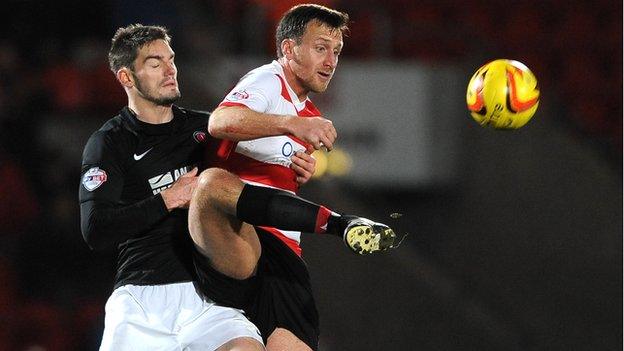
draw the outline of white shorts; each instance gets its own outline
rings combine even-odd
[[[250,337],[263,342],[258,329],[243,314],[241,310],[220,306],[208,299],[202,297],[192,282],[150,286],[125,285],[114,290],[106,303],[105,312],[105,327],[100,351],[183,350],[214,350],[230,340],[240,337]]]

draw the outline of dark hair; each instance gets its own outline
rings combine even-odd
[[[348,30],[348,26],[349,18],[348,14],[319,5],[315,4],[302,4],[293,7],[283,15],[276,29],[276,39],[277,55],[279,59],[284,55],[281,49],[281,44],[284,39],[293,39],[300,44],[308,23],[315,20],[334,29],[344,32]]]
[[[141,24],[133,24],[118,29],[112,39],[108,56],[110,69],[115,73],[122,67],[127,67],[134,70],[134,61],[138,55],[138,51],[145,45],[155,40],[161,39],[170,44],[171,39],[166,28],[159,26],[145,26]]]

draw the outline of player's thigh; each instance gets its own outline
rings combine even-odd
[[[261,251],[260,243],[254,228],[250,225],[242,222],[235,217],[235,210],[237,201],[243,186],[242,182],[234,175],[220,169],[209,169],[202,173],[189,207],[188,225],[192,240],[200,253],[207,258],[212,266],[221,273],[237,279],[245,279],[252,275],[255,270]]]
[[[212,305],[205,310],[199,317],[194,318],[191,323],[185,323],[180,329],[178,333],[178,338],[181,342],[184,350],[194,351],[213,350],[230,350],[251,351],[264,350],[264,345],[258,328],[246,318],[242,311],[237,309],[216,305]]]
[[[114,291],[111,295],[106,304],[105,311],[105,326],[101,344],[100,351],[136,351],[160,349],[175,349],[177,342],[170,332],[163,325],[160,321],[149,320],[145,317],[146,313],[144,308],[132,294],[122,287]]]
[[[310,347],[291,332],[289,330],[282,328],[276,328],[267,339],[266,349],[269,351],[313,351]]]
[[[220,222],[213,222],[212,225],[195,225],[191,223],[192,218],[189,218],[189,226],[190,232],[197,250],[208,262],[214,269],[223,274],[236,279],[244,279],[248,278],[254,274],[261,252],[261,246],[256,232],[254,227],[246,223],[240,223],[234,227]]]

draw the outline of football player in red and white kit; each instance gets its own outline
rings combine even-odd
[[[276,32],[277,60],[253,70],[244,76],[213,113],[209,121],[209,133],[225,140],[218,152],[221,161],[219,166],[231,172],[215,169],[206,170],[200,176],[189,210],[189,230],[199,252],[195,260],[201,289],[209,297],[221,304],[243,309],[262,332],[268,350],[316,350],[318,346],[318,318],[307,269],[301,257],[300,232],[327,233],[342,236],[348,247],[357,253],[365,254],[392,248],[396,234],[385,225],[355,216],[339,215],[322,206],[307,202],[295,196],[300,180],[294,170],[305,173],[304,165],[314,162],[309,153],[322,147],[332,150],[337,133],[331,121],[323,117],[308,97],[309,92],[321,93],[325,91],[335,71],[343,44],[343,32],[347,29],[348,15],[319,5],[306,4],[293,7],[281,19]],[[248,223],[271,226],[251,227]]]
[[[296,193],[299,187],[293,167],[299,167],[291,161],[293,155],[315,161],[309,154],[322,145],[331,150],[337,134],[331,121],[322,117],[319,111],[307,96],[308,91],[320,92],[325,91],[334,71],[342,45],[341,30],[336,29],[332,32],[329,27],[321,25],[310,26],[307,34],[318,41],[318,47],[313,49],[316,53],[318,62],[301,62],[301,66],[291,67],[285,57],[253,70],[245,75],[214,112],[209,127],[211,135],[229,140],[223,142],[218,155],[225,160],[220,165],[237,175],[247,183],[277,188]],[[281,239],[300,255],[300,233],[266,228]],[[296,50],[292,39],[288,39],[286,45],[287,55]],[[300,74],[310,78],[304,80],[300,79]],[[289,63],[295,66],[298,61],[294,60]],[[303,60],[313,55],[303,55]],[[235,143],[230,139],[240,140]]]

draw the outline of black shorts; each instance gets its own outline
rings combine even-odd
[[[319,324],[319,319],[312,291],[309,274],[304,261],[279,239],[272,234],[260,228],[256,229],[262,248],[262,252],[258,262],[257,274],[249,279],[241,280],[231,278],[215,270],[210,264],[208,259],[196,251],[194,260],[198,278],[199,288],[205,295],[219,304],[244,310],[247,316],[259,329],[265,342],[268,337],[276,328],[280,327],[290,331],[309,346],[313,350],[318,350]]]

